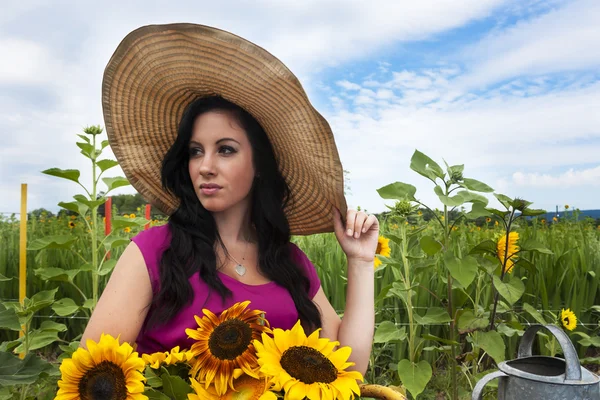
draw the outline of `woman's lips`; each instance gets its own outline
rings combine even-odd
[[[216,192],[220,190],[220,188],[209,188],[203,187],[205,188],[201,188],[201,192],[206,195],[212,195],[216,193]]]

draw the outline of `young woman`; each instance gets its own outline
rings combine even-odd
[[[82,338],[98,340],[102,332],[120,336],[121,341],[135,342],[139,353],[166,351],[177,345],[187,349],[191,343],[184,329],[197,327],[194,315],[202,316],[202,308],[218,314],[235,303],[250,300],[250,308],[263,310],[272,328],[290,329],[299,318],[307,332],[322,327],[321,335],[351,348],[355,371],[366,372],[374,329],[373,265],[380,226],[374,216],[346,208],[343,192],[343,174],[330,126],[309,103],[298,81],[284,65],[263,49],[230,33],[199,25],[173,24],[143,27],[125,37],[106,68],[103,85],[103,103],[106,128],[113,151],[130,182],[147,199],[170,216],[167,225],[152,228],[137,235],[121,255]],[[342,320],[335,312],[322,289],[314,266],[300,249],[289,241],[292,234],[302,235],[333,231],[348,260],[347,302]]]

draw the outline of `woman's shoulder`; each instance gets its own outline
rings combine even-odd
[[[130,239],[137,244],[139,248],[146,247],[150,247],[154,248],[167,246],[170,242],[171,236],[171,232],[169,224],[165,224],[152,227],[146,230],[142,231]]]

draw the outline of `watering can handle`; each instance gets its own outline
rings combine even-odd
[[[506,377],[507,375],[501,371],[496,371],[486,375],[481,379],[477,383],[473,391],[471,399],[474,400],[481,400],[484,388],[492,379]]]
[[[533,325],[525,331],[521,340],[518,351],[518,358],[531,357],[532,353],[533,342],[536,334],[541,328],[544,328],[552,333],[559,343],[563,351],[566,363],[566,368],[565,375],[567,380],[581,380],[581,369],[579,359],[573,344],[563,330],[554,325]]]

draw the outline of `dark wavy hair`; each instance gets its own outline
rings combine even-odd
[[[163,254],[160,263],[160,290],[153,300],[153,311],[147,327],[168,323],[193,298],[193,291],[188,279],[198,271],[200,278],[224,300],[233,294],[222,282],[217,274],[214,244],[223,244],[212,214],[203,207],[196,194],[189,173],[189,148],[194,122],[199,115],[211,111],[227,112],[234,116],[245,131],[253,150],[253,161],[256,173],[251,191],[251,202],[250,219],[257,232],[259,266],[263,274],[290,292],[302,323],[309,331],[321,327],[320,311],[308,296],[309,280],[292,258],[290,248],[290,228],[284,209],[290,200],[290,189],[280,172],[272,146],[265,131],[249,113],[240,107],[218,96],[198,98],[186,108],[179,125],[177,138],[163,159],[161,174],[163,188],[171,193],[180,200],[180,205],[168,221],[172,235],[170,246]]]

